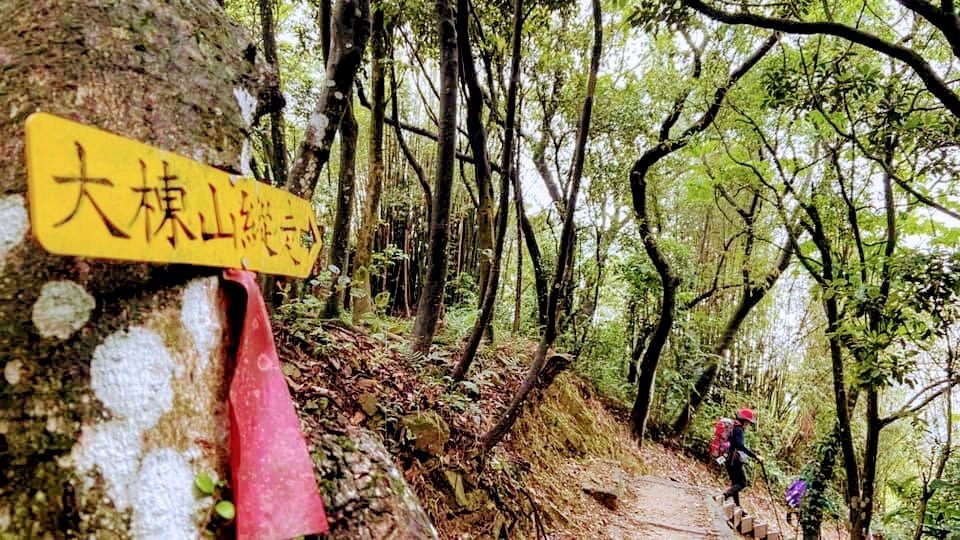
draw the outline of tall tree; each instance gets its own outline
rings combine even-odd
[[[352,315],[354,324],[360,322],[365,315],[373,310],[370,268],[372,257],[374,235],[378,228],[384,171],[383,132],[384,128],[386,99],[385,92],[385,65],[387,61],[385,18],[383,4],[378,2],[373,7],[373,14],[371,48],[371,75],[372,98],[369,140],[369,161],[364,209],[360,228],[358,232],[352,287],[362,293],[353,296],[353,304]]]
[[[500,281],[501,265],[506,238],[510,199],[509,195],[511,179],[515,173],[513,169],[513,157],[518,88],[520,77],[521,43],[523,24],[522,0],[516,0],[514,8],[514,18],[511,57],[511,76],[508,86],[500,177],[500,189],[497,210],[495,240],[483,290],[480,313],[453,373],[454,380],[462,380],[466,375],[479,347],[482,337],[490,331]],[[461,53],[464,58],[464,72],[470,94],[470,107],[479,107],[482,111],[482,97],[474,68],[471,49],[466,36],[466,18],[467,0],[459,0],[459,10],[464,12],[461,29]],[[482,125],[477,123],[478,117],[473,117],[473,125],[468,126],[474,146],[474,157],[479,171],[481,156],[485,156],[485,145],[480,145],[485,139]],[[468,120],[477,113],[468,113]]]
[[[451,0],[439,0],[435,3],[440,51],[440,93],[439,124],[436,175],[431,213],[429,237],[429,254],[426,274],[418,303],[417,312],[412,334],[414,350],[426,354],[431,347],[442,303],[447,274],[447,245],[449,233],[449,216],[454,175],[457,129],[458,73],[459,68],[457,34],[453,5]]]
[[[493,183],[491,176],[490,163],[487,153],[487,140],[486,129],[483,121],[484,97],[478,78],[470,40],[469,23],[471,5],[467,0],[457,0],[457,32],[463,84],[466,88],[466,99],[465,108],[468,138],[474,161],[474,174],[477,187],[477,248],[480,253],[478,280],[480,287],[479,299],[481,311],[488,291],[488,283],[494,256],[495,244],[494,236]],[[488,338],[492,340],[492,326],[488,325],[484,330]],[[504,157],[511,152],[505,142],[503,150]],[[501,176],[509,177],[505,167],[501,165]],[[508,102],[507,123],[511,122]],[[505,133],[505,137],[513,138],[512,134]]]
[[[680,118],[689,94],[689,90],[677,98],[673,108],[660,126],[657,144],[648,150],[634,163],[629,176],[633,206],[636,214],[640,236],[646,252],[660,276],[662,287],[660,314],[655,328],[638,366],[638,393],[631,412],[632,429],[641,444],[653,395],[655,378],[660,356],[674,323],[677,290],[681,280],[671,267],[652,232],[647,207],[647,175],[651,168],[664,158],[688,145],[692,137],[705,131],[714,121],[719,113],[725,96],[734,85],[772,49],[777,40],[777,35],[769,37],[736,69],[731,73],[726,82],[715,91],[712,102],[700,117],[677,137],[670,137],[671,129]],[[691,45],[695,58],[693,64],[693,79],[699,78],[702,67],[697,46]]]
[[[280,68],[277,55],[275,22],[273,10],[274,0],[260,0],[259,4],[260,10],[264,55],[270,70],[268,81],[258,99],[258,108],[262,109],[266,107],[270,115],[270,125],[271,133],[269,149],[269,157],[271,165],[273,184],[281,186],[286,185],[287,169],[287,160],[283,116],[283,109],[285,102],[281,89]]]
[[[336,206],[329,259],[329,264],[336,268],[337,283],[331,290],[324,307],[324,317],[332,319],[340,317],[345,293],[341,277],[347,275],[349,267],[348,248],[354,205],[354,196],[356,180],[356,148],[358,137],[358,125],[353,110],[353,104],[348,102],[340,126],[340,157]],[[352,102],[352,88],[350,98]]]
[[[599,0],[592,0],[593,24],[593,42],[587,86],[577,130],[576,141],[571,170],[570,187],[565,212],[556,266],[547,306],[547,320],[542,332],[540,341],[529,369],[507,408],[498,421],[489,431],[482,436],[482,444],[486,451],[496,446],[511,429],[527,396],[539,379],[541,371],[546,363],[547,352],[556,338],[557,328],[558,307],[564,275],[574,248],[573,243],[574,218],[588,139],[592,111],[603,44],[602,14]],[[521,0],[515,0],[515,15],[521,12]],[[515,40],[520,38],[515,34]],[[519,29],[515,30],[519,34]]]
[[[315,111],[310,117],[287,183],[287,189],[298,196],[310,199],[323,168],[327,163],[334,138],[351,95],[354,79],[363,57],[370,30],[370,0],[337,0],[331,18],[332,31],[329,57],[326,63],[326,76]]]

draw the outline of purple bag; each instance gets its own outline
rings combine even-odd
[[[792,508],[799,508],[801,499],[806,489],[806,482],[801,479],[796,479],[788,488],[785,495],[786,503]]]

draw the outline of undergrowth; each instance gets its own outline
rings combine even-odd
[[[612,417],[594,396],[594,388],[572,372],[562,373],[546,390],[533,392],[508,439],[491,453],[481,456],[476,439],[497,421],[524,376],[537,343],[499,331],[496,343],[483,345],[467,380],[456,384],[449,377],[463,339],[471,324],[476,310],[449,311],[439,341],[446,344],[425,355],[410,355],[404,321],[385,319],[370,329],[353,328],[343,320],[325,321],[320,318],[320,303],[306,299],[283,307],[276,313],[278,342],[299,410],[310,414],[314,429],[333,429],[337,425],[360,425],[381,437],[444,539],[468,533],[473,537],[543,538],[550,529],[567,528],[571,506],[583,500],[579,484],[557,465],[606,458],[630,472],[643,469],[625,426]],[[404,426],[404,416],[434,412],[449,426],[449,439],[438,456],[416,449],[416,442]]]

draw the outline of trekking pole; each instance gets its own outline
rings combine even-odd
[[[777,522],[778,530],[783,531],[787,529],[783,525],[780,519],[779,513],[776,506],[775,500],[770,487],[770,483],[763,461],[759,461],[760,466],[766,487],[770,502],[771,509]]]

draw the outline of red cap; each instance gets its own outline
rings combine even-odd
[[[745,421],[754,424],[756,423],[755,414],[753,410],[748,408],[745,408],[738,411],[736,416],[738,420]]]

